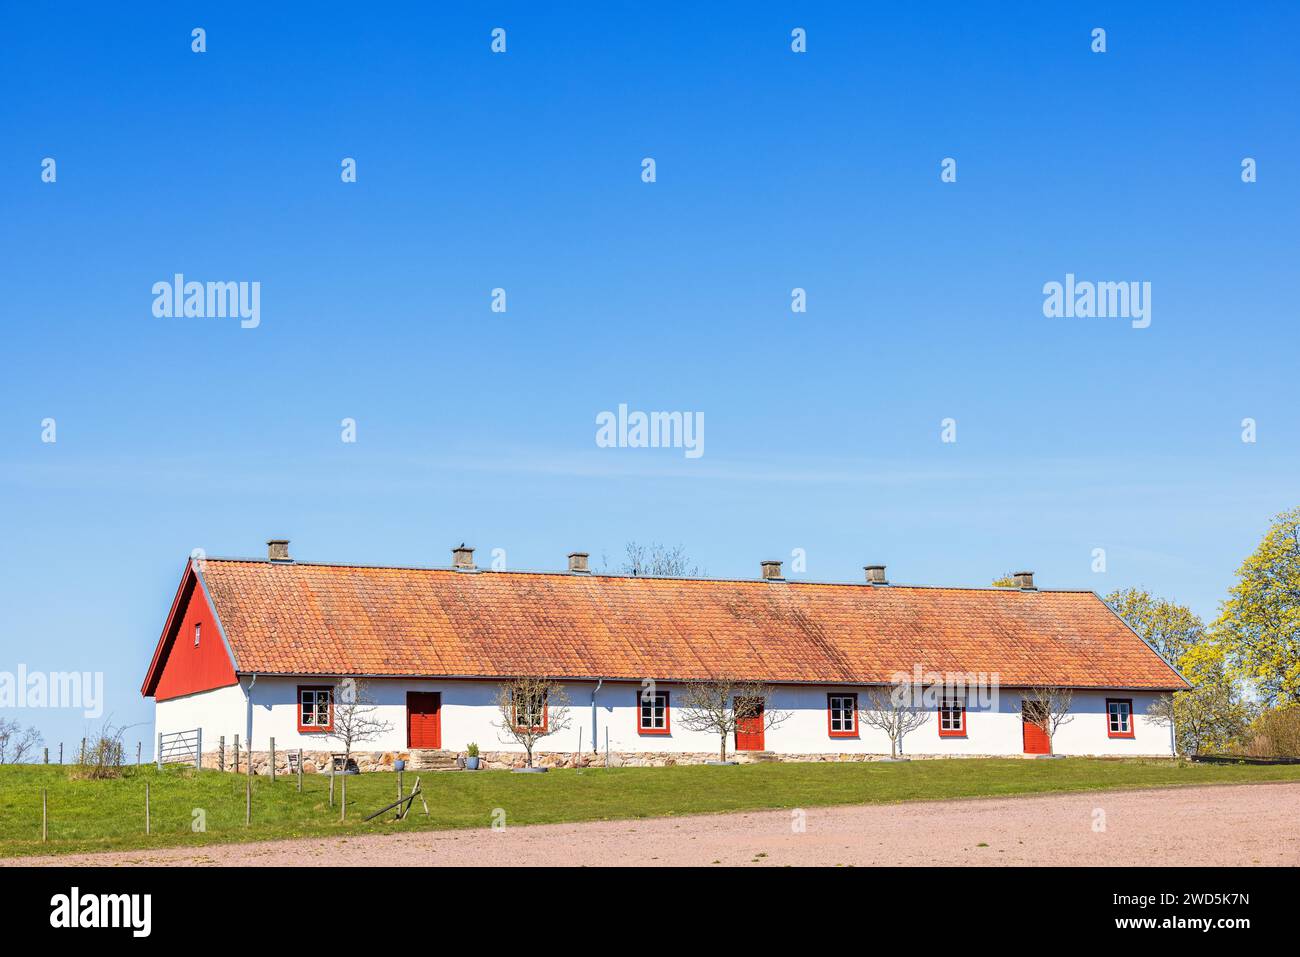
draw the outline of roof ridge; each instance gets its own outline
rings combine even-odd
[[[478,568],[467,570],[446,566],[408,565],[375,563],[292,560],[288,561],[263,558],[224,556],[206,556],[203,561],[290,567],[296,566],[385,570],[439,572],[460,575],[523,575],[552,576],[566,579],[599,578],[658,581],[749,584],[766,586],[783,585],[846,587],[880,590],[917,589],[957,591],[992,592],[1009,594],[1044,593],[1097,595],[1096,590],[1085,588],[1038,588],[1027,590],[1009,586],[981,586],[890,582],[886,585],[844,580],[821,580],[786,578],[776,581],[753,578],[698,576],[639,575],[594,571],[578,573],[552,569],[505,569]]]

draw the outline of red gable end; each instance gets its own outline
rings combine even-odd
[[[160,701],[237,684],[233,662],[203,585],[191,562],[186,568],[142,688],[142,694]]]

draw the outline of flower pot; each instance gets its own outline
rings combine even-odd
[[[465,758],[465,767],[469,770],[477,770],[480,765],[480,757],[476,756],[470,756]]]

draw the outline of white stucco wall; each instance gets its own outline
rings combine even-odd
[[[460,752],[473,740],[485,751],[522,751],[513,740],[502,741],[495,704],[496,684],[489,681],[443,680],[373,680],[366,684],[377,705],[376,717],[393,727],[380,741],[357,746],[357,750],[398,750],[406,748],[406,692],[437,691],[442,695],[441,726],[443,748]],[[1055,752],[1068,755],[1167,756],[1171,753],[1170,729],[1147,715],[1156,694],[1125,692],[1076,692],[1072,719],[1057,731]],[[829,737],[827,719],[827,692],[857,691],[865,704],[864,689],[823,686],[784,686],[777,688],[768,707],[789,713],[783,724],[766,732],[766,749],[789,754],[842,753],[881,754],[890,750],[884,733],[862,726],[858,739]],[[940,738],[936,715],[905,738],[904,753],[919,755],[1022,754],[1021,695],[1014,689],[1001,689],[995,700],[980,706],[968,701],[966,737]],[[597,714],[598,746],[603,751],[607,736],[611,751],[712,752],[719,745],[715,735],[688,731],[681,725],[680,696],[669,682],[658,686],[670,694],[671,735],[638,735],[636,701],[639,684],[606,682],[599,692]],[[264,751],[273,735],[278,749],[335,750],[338,744],[297,730],[297,687],[301,684],[333,684],[329,677],[275,678],[261,676],[253,687],[253,749]],[[225,734],[229,748],[237,732],[246,745],[246,695],[240,685],[157,704],[158,730],[174,731],[203,726],[206,750],[214,748],[218,736]],[[593,682],[575,682],[566,686],[571,702],[568,728],[542,740],[537,750],[569,752],[591,748]],[[1110,738],[1107,733],[1105,701],[1109,696],[1133,700],[1134,738]]]
[[[227,687],[157,702],[155,708],[155,743],[157,733],[173,733],[201,728],[203,733],[203,747],[205,751],[216,750],[219,735],[225,735],[227,748],[233,748],[233,735],[239,733],[241,742],[245,739],[246,694],[239,684]]]

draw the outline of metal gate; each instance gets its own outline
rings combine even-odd
[[[202,743],[202,728],[165,734],[160,731],[157,736],[156,757],[157,769],[162,770],[164,764],[193,764],[197,770],[201,765]]]

